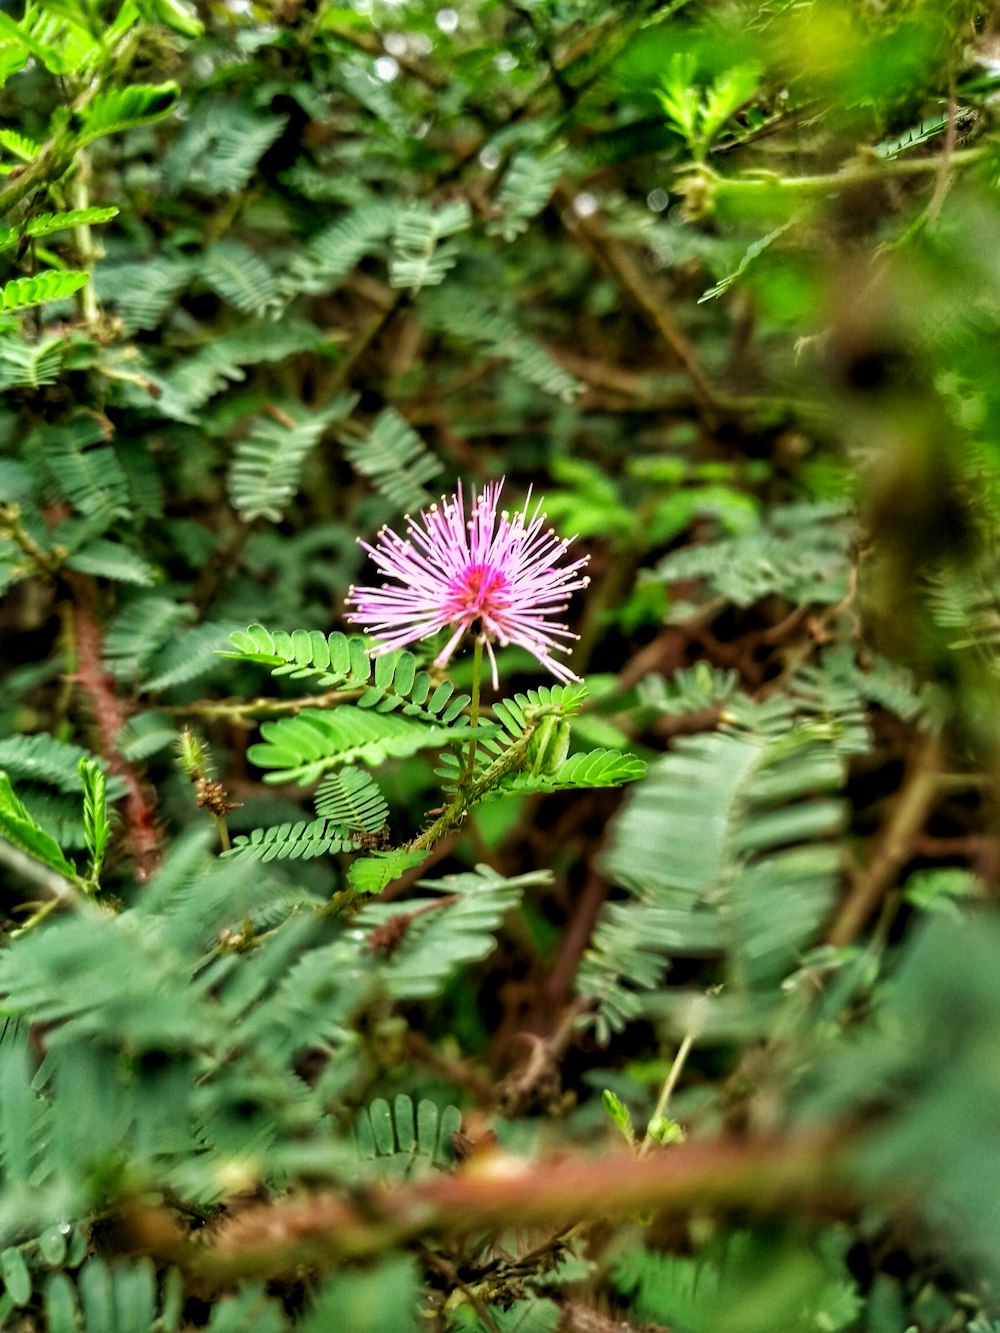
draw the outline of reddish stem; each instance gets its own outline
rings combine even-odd
[[[117,737],[128,716],[126,706],[117,694],[114,680],[102,667],[103,649],[102,633],[96,614],[94,590],[91,581],[66,571],[64,575],[70,583],[73,592],[72,621],[76,660],[74,679],[86,697],[95,728],[97,752],[105,759],[111,772],[125,783],[124,812],[126,829],[125,840],[135,865],[136,877],[141,881],[147,880],[159,861],[160,850],[154,822],[155,794],[141,783],[136,772],[117,750]]]

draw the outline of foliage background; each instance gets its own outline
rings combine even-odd
[[[0,263],[1,865],[0,1316],[11,1329],[679,1330],[968,1330],[1000,1329],[996,771],[997,641],[998,14],[975,2],[506,0],[188,3],[177,0],[32,0],[0,9]],[[543,692],[532,658],[507,649],[490,754],[514,755],[491,799],[414,851],[455,768],[427,761],[461,715],[470,667],[459,658],[435,712],[379,711],[430,657],[380,676],[365,655],[335,671],[347,587],[366,574],[357,541],[454,486],[502,476],[512,504],[533,487],[554,524],[591,555],[592,587],[572,608],[587,698]],[[344,690],[368,708],[348,738]]]

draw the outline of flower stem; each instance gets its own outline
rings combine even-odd
[[[651,1127],[658,1119],[665,1116],[672,1095],[695,1038],[695,1033],[688,1033],[683,1039],[660,1092],[654,1111],[649,1123]],[[645,1156],[655,1144],[656,1138],[649,1128],[637,1152],[640,1157]]]
[[[481,635],[477,635],[475,640],[472,667],[471,699],[469,715],[469,725],[473,730],[478,726],[480,703],[483,644]],[[474,734],[468,748],[462,782],[463,789],[470,785],[474,776],[477,744]]]

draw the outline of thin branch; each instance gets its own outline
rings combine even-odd
[[[649,282],[643,279],[626,249],[605,233],[596,216],[585,217],[576,212],[573,199],[567,186],[560,184],[553,197],[560,210],[564,226],[592,256],[596,263],[616,280],[634,307],[643,315],[684,368],[691,382],[693,391],[707,421],[714,422],[719,410],[718,396],[702,368],[694,348],[671,315],[661,295],[652,290]]]
[[[157,707],[156,711],[179,716],[192,716],[207,720],[228,719],[234,722],[249,721],[260,716],[293,715],[309,707],[322,708],[329,707],[360,697],[364,690],[358,689],[332,689],[315,694],[284,700],[261,697],[245,700],[232,698],[221,700],[203,700],[174,705]]]
[[[953,73],[950,80],[945,139],[942,151],[938,163],[938,168],[933,195],[926,211],[926,221],[932,225],[937,221],[944,203],[950,184],[950,170],[955,151],[957,135],[957,103]]]
[[[878,907],[886,891],[891,888],[900,869],[914,853],[915,843],[938,796],[942,751],[940,735],[935,731],[924,738],[913,757],[902,785],[892,805],[869,862],[854,875],[852,890],[827,934],[827,944],[838,947],[851,944]]]
[[[639,1159],[612,1152],[599,1157],[528,1162],[512,1157],[494,1161],[489,1171],[474,1168],[416,1183],[372,1188],[362,1201],[325,1193],[255,1207],[223,1223],[208,1244],[202,1232],[196,1244],[176,1233],[172,1244],[165,1234],[162,1210],[155,1210],[134,1241],[186,1269],[217,1280],[294,1271],[302,1264],[324,1267],[343,1258],[379,1254],[401,1244],[437,1236],[478,1236],[486,1229],[538,1226],[555,1227],[625,1216],[644,1210],[679,1212],[722,1206],[763,1208],[837,1189],[841,1158],[850,1140],[835,1126],[819,1133],[745,1144],[725,1139],[676,1147],[670,1153]]]
[[[640,1158],[646,1156],[658,1141],[653,1128],[656,1121],[662,1119],[665,1115],[682,1070],[695,1040],[694,1033],[688,1033],[682,1040],[660,1092],[653,1114],[650,1119],[646,1134],[637,1152]]]
[[[102,637],[97,618],[92,580],[80,575],[65,573],[74,594],[71,620],[75,655],[74,679],[87,699],[96,732],[96,749],[107,761],[112,772],[125,782],[124,809],[128,843],[139,881],[147,879],[157,864],[160,854],[158,835],[154,824],[155,794],[142,784],[137,773],[123,757],[118,748],[118,735],[127,719],[127,709],[117,694],[114,679],[104,671]]]

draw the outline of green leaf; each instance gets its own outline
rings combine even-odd
[[[172,80],[159,84],[136,84],[121,88],[113,88],[97,94],[80,113],[80,129],[77,142],[80,147],[101,137],[155,121],[171,113],[176,107],[180,94],[179,85]]]
[[[80,746],[61,741],[46,733],[0,738],[0,767],[16,779],[23,779],[30,782],[50,784],[66,792],[78,793],[84,790],[80,769],[81,762],[94,758],[89,751]],[[112,777],[108,783],[109,796],[116,798],[124,794],[125,786],[120,778]]]
[[[85,845],[90,855],[90,865],[86,876],[88,883],[96,887],[99,877],[111,829],[106,803],[107,781],[103,770],[95,760],[83,757],[79,764],[79,771],[83,786],[83,821]]]
[[[385,1098],[376,1098],[354,1118],[354,1136],[359,1158],[377,1162],[380,1175],[409,1175],[421,1166],[448,1166],[454,1159],[452,1137],[461,1127],[461,1114],[457,1107],[449,1105],[442,1109],[425,1097],[416,1107],[408,1094],[398,1094],[391,1105]]]
[[[439,285],[457,261],[459,251],[454,242],[449,243],[446,239],[467,228],[471,221],[471,211],[467,202],[463,200],[446,204],[437,210],[416,204],[398,217],[393,238],[393,252],[390,268],[390,285],[417,291],[423,287]]]
[[[116,582],[147,588],[156,582],[156,570],[123,543],[99,538],[79,548],[66,559],[68,568]]]
[[[230,472],[228,486],[230,499],[245,523],[261,518],[278,523],[300,487],[305,461],[331,423],[348,415],[357,403],[356,395],[338,395],[323,411],[307,414],[297,409],[298,420],[289,412],[289,423],[268,419],[258,419],[248,437],[237,445]]]
[[[83,271],[46,269],[31,277],[12,279],[5,283],[0,291],[0,310],[7,312],[28,308],[56,300],[64,299],[74,294],[89,280],[89,274]]]
[[[677,739],[671,752],[652,764],[646,779],[632,791],[616,822],[606,870],[635,896],[634,903],[607,903],[577,979],[582,993],[601,1000],[602,1021],[619,1028],[640,1009],[636,995],[657,988],[670,957],[690,953],[720,953],[725,959],[728,987],[734,995],[765,987],[787,975],[829,911],[841,866],[835,840],[842,825],[843,803],[836,797],[845,776],[842,762],[829,742],[816,739],[811,728],[790,729],[787,717],[774,734],[707,734]]]
[[[42,237],[79,226],[104,223],[117,216],[120,211],[116,206],[104,207],[94,207],[51,214],[44,214],[31,217],[19,226],[0,227],[0,251],[7,250],[18,244],[23,237]]]
[[[22,133],[10,128],[0,129],[0,146],[23,162],[28,163],[40,152],[40,145],[34,140]]]
[[[198,270],[203,282],[237,309],[245,313],[259,315],[280,304],[281,300],[277,283],[270,269],[263,259],[243,244],[229,239],[217,242],[205,251]]]
[[[0,835],[34,859],[67,878],[76,881],[76,869],[65,857],[55,840],[34,821],[20,800],[16,797],[6,772],[0,772]]]
[[[527,229],[531,220],[546,206],[563,171],[567,166],[565,148],[558,144],[555,149],[541,153],[522,151],[515,155],[504,177],[497,201],[502,216],[487,223],[487,232],[491,235],[499,235],[508,243],[513,241]]]
[[[422,509],[430,502],[431,496],[424,486],[441,472],[441,464],[427,449],[420,437],[396,410],[388,407],[376,419],[364,439],[345,441],[344,451],[355,470],[372,480],[377,488],[398,511]]]
[[[292,266],[292,280],[298,289],[310,293],[334,290],[363,257],[382,250],[393,231],[400,211],[398,206],[381,200],[363,204],[310,238],[305,256],[297,257]]]
[[[517,905],[525,888],[551,883],[551,874],[544,870],[506,879],[487,866],[477,866],[475,873],[452,875],[441,880],[421,883],[450,898],[408,899],[405,904],[373,902],[365,906],[353,921],[358,932],[366,933],[395,919],[400,920],[399,934],[383,967],[388,994],[398,999],[420,999],[438,995],[452,974],[487,955],[495,946],[494,934],[507,912]]]
[[[392,882],[400,877],[405,871],[418,865],[429,855],[429,851],[401,850],[375,851],[368,856],[354,860],[348,871],[348,880],[356,893],[366,895],[378,895]]]
[[[341,825],[323,817],[309,822],[286,823],[266,829],[258,828],[248,835],[240,835],[233,839],[233,847],[227,855],[266,862],[278,859],[309,859],[352,849],[354,844]]]
[[[370,775],[350,766],[346,766],[324,778],[314,797],[317,814],[351,832],[377,832],[383,828],[388,818],[388,806],[376,782]]]
[[[14,1247],[9,1247],[0,1252],[0,1271],[5,1289],[16,1307],[24,1306],[31,1299],[32,1289],[32,1278],[26,1262],[20,1250]]]
[[[77,1333],[79,1327],[77,1306],[73,1284],[65,1273],[59,1272],[51,1275],[46,1282],[45,1291],[45,1316],[48,1333]]]
[[[425,748],[438,748],[468,737],[469,727],[428,724],[389,713],[384,714],[345,703],[329,711],[305,709],[296,716],[263,723],[260,730],[264,740],[249,747],[248,758],[261,768],[275,770],[265,774],[265,782],[297,781],[304,784],[317,780],[328,768],[359,762],[376,766],[390,757],[403,758]]]
[[[69,340],[61,336],[44,338],[37,342],[27,342],[22,337],[22,330],[0,338],[0,389],[23,387],[34,390],[57,381],[69,348]]]
[[[601,749],[574,755],[561,764],[554,773],[534,772],[516,773],[506,778],[483,799],[491,800],[504,795],[551,792],[574,789],[613,787],[641,779],[646,773],[646,763],[632,755]]]
[[[609,1089],[603,1089],[602,1094],[602,1103],[604,1110],[629,1144],[633,1144],[635,1139],[634,1129],[630,1113],[627,1106]]]

